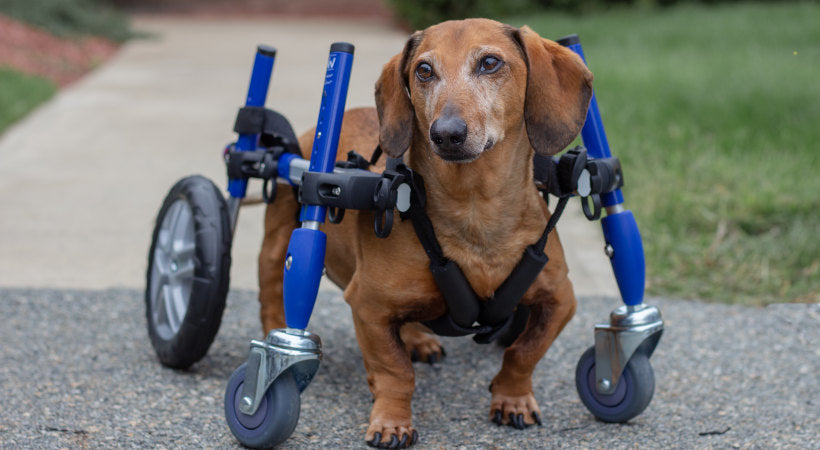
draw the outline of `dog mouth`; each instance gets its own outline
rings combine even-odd
[[[482,150],[474,153],[462,150],[460,151],[443,151],[439,147],[434,146],[435,153],[444,161],[458,163],[468,163],[477,159],[485,152],[492,149],[496,143],[491,138],[486,141]]]
[[[478,158],[479,155],[468,154],[459,152],[457,153],[449,153],[437,152],[438,156],[443,160],[448,162],[461,163],[468,163],[473,161]]]

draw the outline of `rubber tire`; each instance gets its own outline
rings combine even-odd
[[[243,445],[253,448],[267,448],[277,446],[289,438],[297,425],[300,413],[300,393],[292,374],[288,371],[283,372],[266,391],[263,401],[256,413],[249,418],[238,410],[238,398],[241,398],[247,363],[243,363],[232,375],[228,382],[225,394],[224,405],[226,421],[232,433]],[[252,422],[252,428],[243,424],[243,420]]]
[[[649,404],[653,396],[655,383],[653,370],[645,353],[636,351],[627,364],[614,393],[609,395],[602,395],[597,392],[595,385],[595,350],[593,345],[580,358],[576,368],[576,387],[583,403],[592,414],[601,421],[613,423],[624,423],[642,413]]]
[[[229,285],[232,233],[227,205],[219,189],[208,179],[197,174],[179,180],[171,189],[165,199],[157,217],[148,258],[145,299],[148,335],[162,365],[177,369],[186,369],[205,356],[219,329]],[[161,224],[170,207],[178,200],[186,201],[191,208],[195,239],[195,262],[194,279],[185,316],[176,334],[169,338],[162,338],[153,325],[150,287],[156,245]]]

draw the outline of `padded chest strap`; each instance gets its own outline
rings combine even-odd
[[[426,195],[422,177],[403,166],[412,187],[410,208],[401,217],[411,219],[415,231],[430,261],[429,269],[447,304],[448,313],[426,324],[438,334],[448,336],[460,336],[468,334],[475,334],[474,341],[488,344],[504,333],[512,321],[513,315],[521,299],[548,262],[548,258],[544,251],[549,233],[553,230],[570,196],[565,196],[560,199],[539,240],[526,248],[517,266],[491,297],[482,301],[472,288],[459,266],[444,255],[426,210]]]

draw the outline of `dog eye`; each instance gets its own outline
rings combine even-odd
[[[479,68],[479,72],[483,74],[490,74],[496,72],[503,64],[503,62],[497,58],[493,56],[485,56],[481,61]]]
[[[429,64],[425,63],[420,63],[417,67],[415,71],[416,76],[420,81],[424,82],[428,81],[433,78],[434,74],[432,68]]]

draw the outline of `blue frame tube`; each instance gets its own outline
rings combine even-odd
[[[284,302],[286,323],[289,328],[303,329],[307,327],[315,302],[323,270],[327,236],[319,229],[319,225],[325,221],[326,207],[315,205],[303,205],[300,215],[302,226],[292,233],[287,252],[284,276]],[[334,168],[353,59],[354,46],[347,43],[335,43],[331,45],[318,121],[310,161],[309,171],[331,173]]]
[[[603,124],[595,93],[593,93],[587,113],[585,123],[581,133],[584,145],[587,149],[589,155],[595,158],[607,158],[612,156],[610,148]],[[602,205],[607,207],[622,203],[624,201],[622,193],[620,189],[615,191],[601,195]],[[586,60],[579,39],[575,35],[568,38],[571,42],[566,46],[580,56],[586,64]]]
[[[601,221],[605,239],[608,245],[612,247],[611,263],[623,302],[631,307],[643,303],[645,284],[645,263],[643,246],[639,230],[632,212],[620,206],[624,201],[622,191],[619,189],[601,196],[603,206],[607,208],[607,215]],[[611,157],[611,152],[594,92],[593,92],[585,123],[582,129],[582,139],[589,155],[595,158]],[[578,35],[573,35],[559,41],[580,56],[586,62]]]
[[[333,171],[336,159],[337,150],[353,59],[353,45],[345,43],[335,43],[331,46],[319,115],[311,154],[309,171],[329,173]],[[301,210],[300,221],[324,222],[326,214],[326,207],[311,205],[304,205]]]
[[[263,45],[258,45],[255,57],[245,105],[253,107],[264,107],[266,99],[275,58],[276,52],[275,48]],[[240,134],[235,145],[236,150],[243,151],[251,151],[257,149],[259,136],[258,134]],[[247,187],[247,180],[241,179],[229,179],[228,184],[228,191],[231,196],[237,198],[245,198]]]

